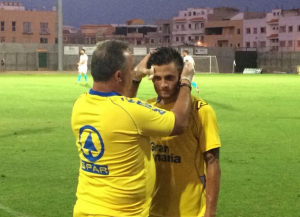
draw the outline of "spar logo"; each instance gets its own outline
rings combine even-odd
[[[99,165],[95,163],[97,161],[101,159],[103,155],[105,150],[104,145],[102,138],[100,134],[94,127],[89,125],[86,125],[79,129],[79,139],[78,143],[80,144],[80,150],[83,155],[89,162],[87,162],[83,160],[81,160],[81,169],[87,172],[97,174],[103,175],[107,175],[109,174],[108,167],[107,165]]]
[[[81,150],[83,154],[86,159],[92,162],[94,162],[98,160],[103,156],[104,152],[104,144],[102,138],[100,134],[94,127],[89,125],[86,125],[82,127],[79,132],[79,143],[81,147]],[[84,138],[83,135],[88,133],[88,136]],[[93,139],[93,137],[96,137],[96,138]],[[81,140],[83,139],[84,141]],[[96,146],[95,144],[96,142]],[[97,145],[97,149],[96,147]]]

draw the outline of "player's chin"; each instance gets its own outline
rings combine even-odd
[[[163,99],[165,99],[170,98],[172,94],[168,92],[162,91],[159,93],[159,97]]]

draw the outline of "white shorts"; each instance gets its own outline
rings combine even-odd
[[[79,66],[78,68],[78,72],[81,73],[82,73],[86,74],[87,72],[87,67],[85,67]]]

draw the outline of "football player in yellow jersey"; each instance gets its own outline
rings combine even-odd
[[[219,147],[221,146],[215,112],[206,102],[199,98],[192,96],[192,102],[190,103],[191,111],[189,118],[189,126],[182,135],[163,137],[151,137],[152,149],[156,165],[157,177],[150,213],[150,217],[212,217],[216,215],[216,211],[220,182]],[[167,110],[171,110],[178,97],[180,74],[183,62],[181,56],[175,49],[168,47],[162,47],[157,49],[150,57],[148,63],[148,68],[154,67],[154,76],[152,80],[158,97],[147,101],[152,105]]]
[[[97,45],[91,61],[91,73],[94,81],[92,89],[87,93],[82,94],[75,102],[73,107],[71,124],[80,158],[78,185],[76,194],[77,198],[73,213],[73,217],[134,216],[147,217],[149,213],[155,181],[155,164],[151,150],[150,136],[160,136],[177,135],[183,133],[187,126],[191,100],[190,91],[191,79],[194,73],[193,67],[186,66],[180,84],[180,91],[172,112],[157,108],[136,98],[130,98],[126,96],[132,96],[142,78],[152,71],[145,68],[149,55],[133,70],[133,59],[126,43],[118,41],[106,41]]]

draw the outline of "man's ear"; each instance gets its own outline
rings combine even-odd
[[[122,82],[122,71],[119,70],[114,73],[114,77],[115,81],[120,82]]]

